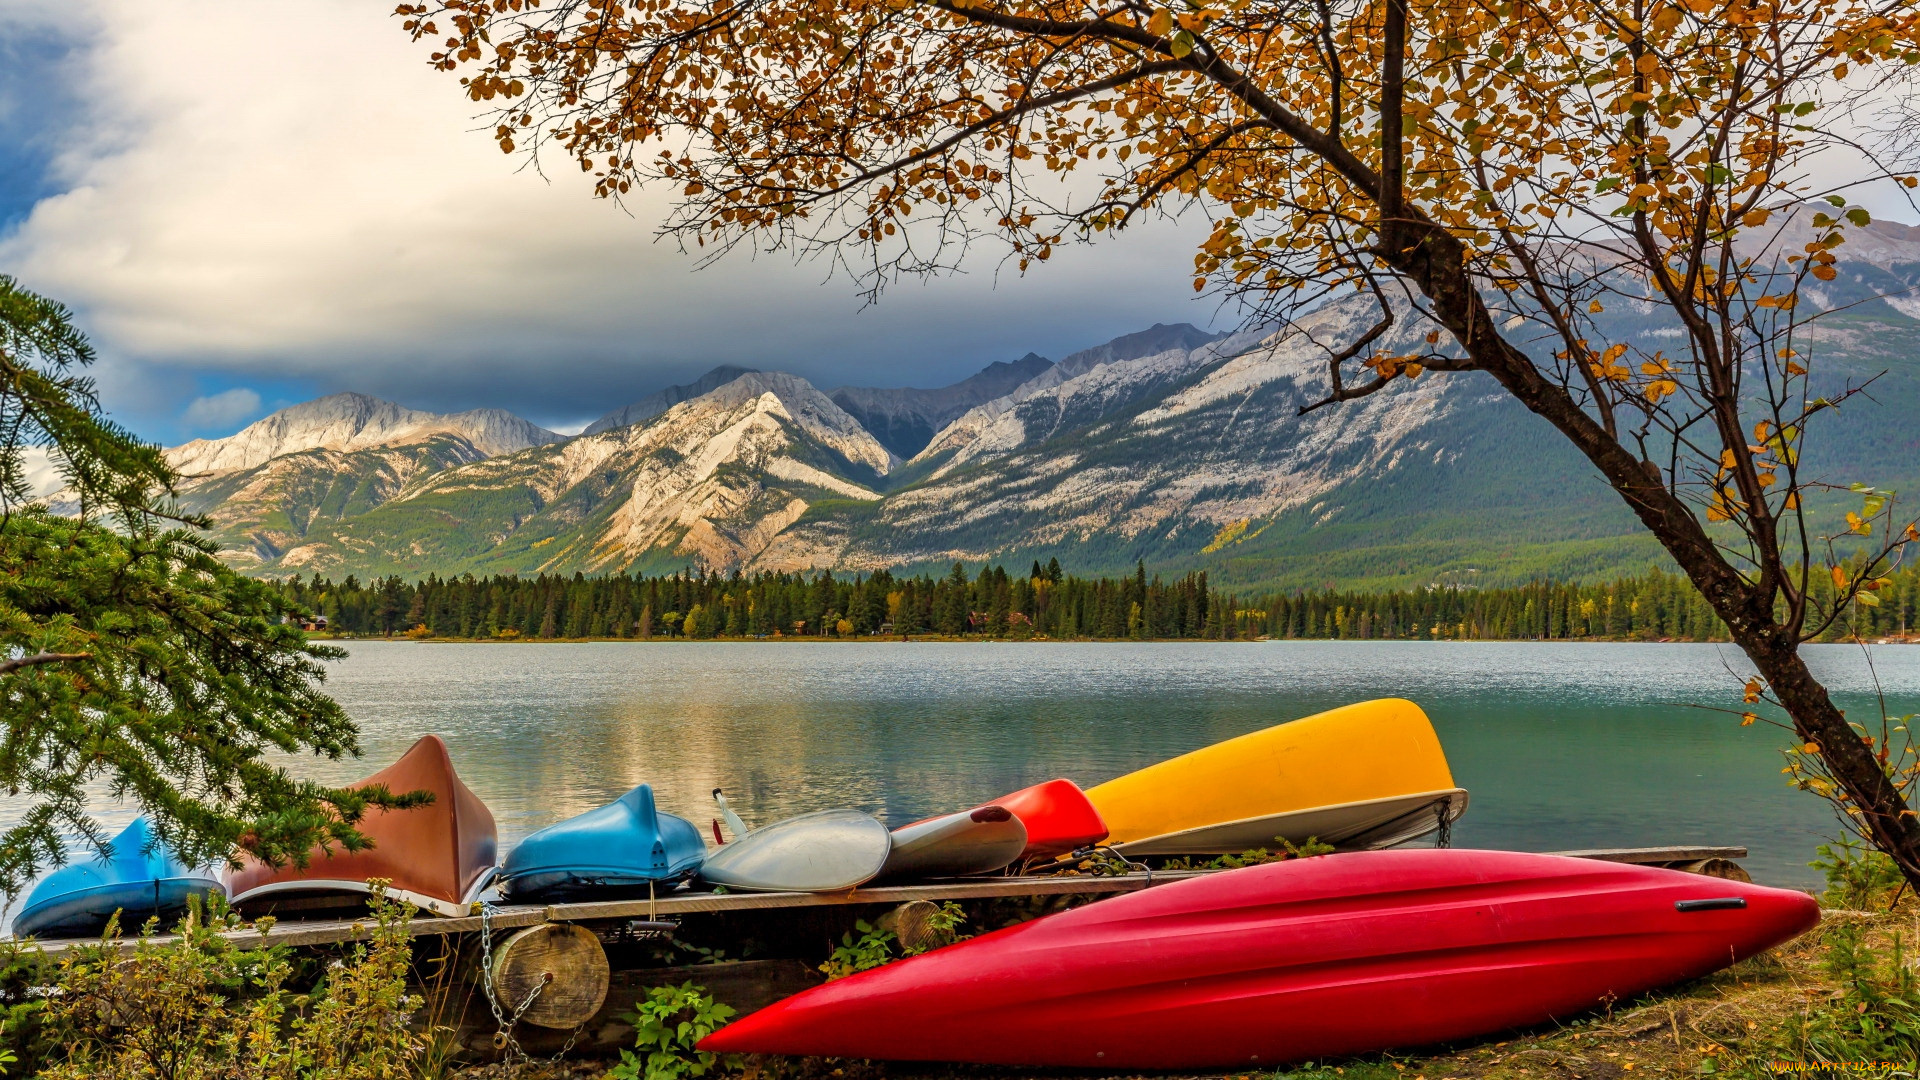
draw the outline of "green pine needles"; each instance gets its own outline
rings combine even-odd
[[[107,841],[93,814],[103,799],[129,800],[150,816],[161,839],[187,862],[227,860],[244,850],[271,862],[304,862],[315,844],[357,849],[366,843],[353,826],[367,807],[415,805],[427,796],[331,789],[294,779],[274,760],[279,753],[310,752],[334,758],[358,752],[354,724],[318,687],[336,650],[308,644],[289,618],[297,613],[282,592],[232,572],[193,529],[202,523],[171,509],[174,475],[159,451],[101,418],[91,383],[76,373],[94,354],[64,308],[0,276],[0,791],[34,799],[21,821],[0,832],[0,892],[14,897],[39,871],[66,859],[66,838],[77,835],[98,849]],[[35,465],[43,457],[65,487],[50,498],[33,490]]]

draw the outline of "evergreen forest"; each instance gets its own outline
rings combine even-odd
[[[1017,575],[996,564],[970,571],[958,563],[945,575],[791,573],[721,574],[692,571],[668,575],[435,577],[409,582],[396,575],[369,581],[297,577],[279,585],[314,628],[345,635],[467,639],[778,638],[853,638],[888,635],[1032,639],[1247,640],[1263,638],[1328,639],[1725,641],[1724,627],[1682,576],[1658,571],[1587,585],[1544,581],[1499,589],[1450,584],[1395,591],[1306,591],[1244,595],[1212,587],[1203,571],[1168,581],[1139,569],[1129,576],[1088,578],[1067,574],[1053,561]],[[1904,637],[1913,633],[1920,569],[1899,570],[1853,609],[1851,622],[1825,627],[1820,639]]]

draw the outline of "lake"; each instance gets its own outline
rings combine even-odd
[[[341,762],[293,758],[296,772],[334,783],[355,780],[392,761],[422,733],[442,734],[465,781],[493,808],[505,844],[650,782],[662,807],[704,825],[713,816],[709,790],[722,786],[749,822],[834,806],[857,806],[895,824],[970,805],[1057,775],[1088,785],[1225,738],[1353,701],[1408,696],[1433,716],[1458,782],[1472,793],[1455,844],[1533,850],[1680,844],[1747,845],[1756,879],[1789,886],[1819,883],[1806,864],[1835,825],[1824,802],[1786,786],[1780,770],[1787,732],[1688,705],[1737,707],[1746,664],[1731,646],[1676,644],[1335,642],[1187,643],[672,643],[474,644],[355,640],[326,685],[362,726],[365,757]],[[1855,717],[1873,715],[1872,677],[1859,647],[1810,647],[1813,666]],[[1920,646],[1877,646],[1870,655],[1894,713],[1920,712]],[[0,821],[17,820],[25,800],[0,798]],[[123,824],[132,811],[96,803],[104,821]]]
[[[663,808],[705,824],[713,813],[708,791],[722,786],[750,822],[833,806],[857,806],[895,824],[970,805],[1057,775],[1090,785],[1192,748],[1338,705],[1383,696],[1408,696],[1432,715],[1457,779],[1473,800],[1454,837],[1457,845],[1535,850],[1698,843],[1747,845],[1755,878],[1778,884],[1818,884],[1806,863],[1835,826],[1824,802],[1786,786],[1780,770],[1787,732],[1688,706],[1738,707],[1745,662],[1731,646],[1677,644],[1326,642],[1200,643],[696,643],[472,644],[360,641],[335,668],[327,686],[363,726],[363,761],[298,761],[299,772],[335,782],[355,779],[390,761],[423,732],[442,733],[464,778],[494,811],[505,843],[650,782]],[[1814,667],[1854,716],[1872,715],[1872,677],[1859,647],[1810,647]],[[1894,713],[1920,712],[1920,647],[1879,646],[1871,657]]]

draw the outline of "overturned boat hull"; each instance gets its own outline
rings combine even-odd
[[[854,888],[878,876],[892,850],[892,835],[876,818],[858,811],[845,809],[813,812],[748,831],[708,855],[699,872],[702,879],[728,888],[761,891],[831,892]]]
[[[1108,827],[1086,793],[1070,780],[1055,779],[1020,790],[993,801],[1019,818],[1027,830],[1029,842],[1020,854],[1021,859],[1052,858],[1099,843],[1108,837]]]
[[[508,856],[501,872],[504,894],[512,901],[525,903],[617,898],[646,891],[696,872],[706,857],[706,847],[696,827],[688,820],[656,810],[652,789],[643,783],[611,803],[538,831],[521,841]]]
[[[1111,831],[1107,842],[1129,854],[1218,854],[1274,845],[1280,835],[1296,843],[1311,837],[1349,848],[1384,847],[1440,829],[1439,803],[1445,801],[1447,823],[1466,808],[1465,792],[1454,783],[1437,735],[1423,711],[1409,700],[1383,699],[1343,707],[1227,740],[1131,773],[1090,789],[1087,796]],[[1424,817],[1417,812],[1422,805],[1433,807]],[[1339,840],[1313,830],[1328,828]],[[1314,825],[1299,833],[1302,821]]]
[[[700,1042],[707,1051],[1104,1069],[1254,1068],[1431,1044],[1565,1018],[1672,983],[1698,977],[1790,939],[1818,923],[1818,906],[1805,894],[1654,868],[1512,852],[1415,850],[1350,853],[1264,865],[1169,884],[1023,924],[820,986],[738,1020]]]
[[[1021,857],[1028,844],[1028,832],[1021,819],[1002,806],[992,804],[923,821],[893,831],[891,852],[877,878],[885,881],[984,874],[1002,870]]]
[[[422,737],[397,762],[353,786],[383,785],[396,795],[423,789],[435,797],[426,805],[403,810],[371,809],[357,827],[374,845],[359,852],[313,850],[305,867],[286,865],[276,868],[249,858],[227,881],[235,907],[250,918],[269,913],[280,917],[330,914],[363,908],[373,879],[389,880],[388,895],[438,915],[457,916],[468,912],[471,901],[489,884],[496,863],[497,835],[492,813],[456,774],[444,742],[434,734]]]
[[[30,893],[12,928],[15,937],[56,938],[98,936],[117,912],[122,930],[135,933],[152,917],[166,922],[182,914],[196,896],[224,895],[225,888],[214,874],[188,867],[157,843],[149,819],[138,818],[108,843],[112,855],[61,868],[42,880]]]
[[[1434,832],[1443,818],[1449,827],[1467,808],[1468,792],[1456,788],[1292,811],[1222,823],[1115,845],[1116,850],[1128,856],[1154,856],[1235,854],[1253,849],[1277,850],[1285,843],[1301,845],[1312,839],[1345,850],[1387,847]]]

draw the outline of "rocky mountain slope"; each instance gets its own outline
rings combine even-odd
[[[1553,561],[1641,565],[1653,554],[1598,482],[1526,488],[1512,466],[1574,473],[1573,455],[1480,376],[1426,378],[1356,402],[1299,416],[1299,407],[1326,393],[1325,353],[1314,343],[1360,332],[1371,311],[1358,304],[1335,304],[1280,332],[1256,332],[1098,365],[1051,385],[1030,386],[960,418],[899,472],[918,479],[859,512],[816,513],[797,523],[757,560],[759,566],[927,567],[1010,555],[1118,570],[1140,559],[1155,568],[1206,566],[1231,581],[1304,584],[1361,579],[1380,582],[1498,558],[1490,548],[1512,545]],[[1405,319],[1395,333],[1408,346],[1427,328]]]
[[[211,531],[237,565],[257,568],[276,559],[318,523],[355,517],[383,503],[416,479],[449,468],[559,441],[566,438],[497,408],[444,415],[415,410],[362,394],[343,392],[281,410],[226,438],[194,441],[167,451],[168,458],[183,475],[178,498],[182,509],[210,517]]]
[[[939,389],[842,387],[829,392],[829,396],[899,457],[906,458],[918,453],[942,428],[970,408],[1005,395],[1054,366],[1051,361],[1031,352],[1016,362],[996,362],[962,382]]]
[[[872,502],[897,460],[876,439],[822,393],[797,376],[750,372],[706,394],[676,405],[650,421],[462,466],[425,477],[369,512],[316,529],[278,558],[271,572],[384,573],[533,573],[751,564],[773,539],[817,504],[831,500]]]

